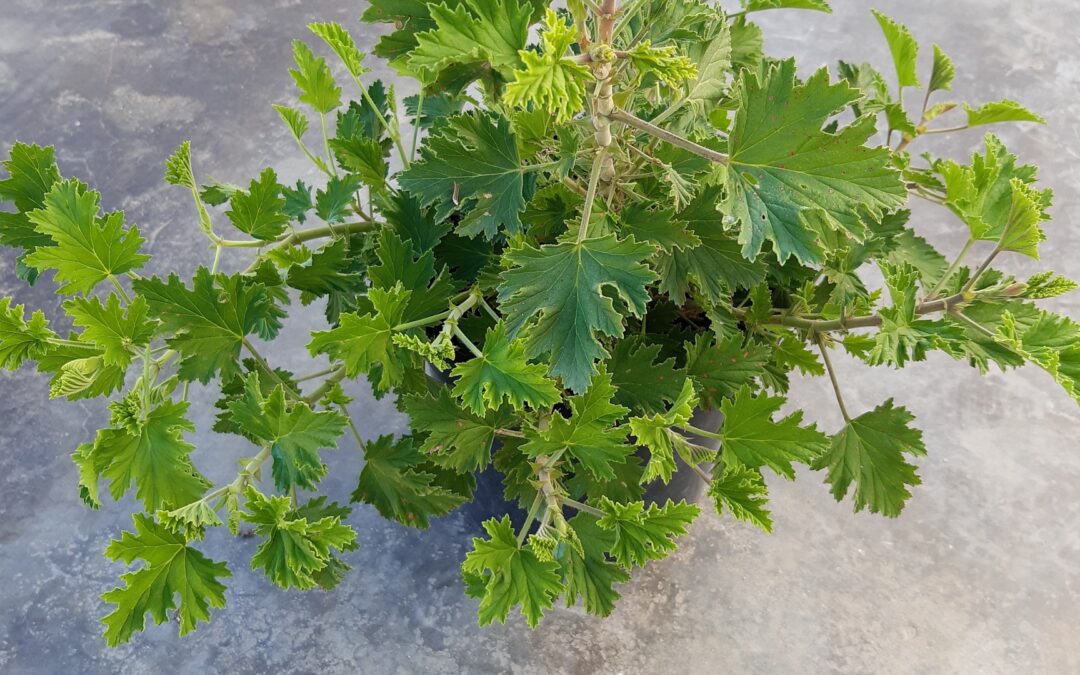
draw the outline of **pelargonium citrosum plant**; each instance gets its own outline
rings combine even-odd
[[[822,473],[837,501],[851,495],[855,510],[898,516],[919,480],[914,462],[927,451],[909,410],[890,399],[867,411],[846,405],[829,354],[839,348],[870,366],[902,367],[936,349],[982,370],[1035,363],[1080,399],[1080,325],[1034,303],[1077,286],[1050,271],[1021,281],[991,266],[1008,253],[1036,258],[1052,193],[994,135],[968,163],[933,156],[931,136],[1001,122],[1042,122],[1010,100],[976,105],[932,101],[950,89],[954,66],[936,44],[929,73],[917,69],[918,44],[905,27],[876,13],[894,61],[896,86],[867,63],[799,75],[793,61],[766,57],[752,13],[777,7],[830,11],[824,0],[749,0],[731,14],[701,0],[575,0],[556,10],[539,0],[372,1],[362,18],[395,25],[374,52],[419,85],[419,95],[399,98],[394,87],[370,80],[363,55],[345,29],[329,22],[309,26],[351,81],[348,101],[326,60],[303,41],[293,43],[299,106],[276,108],[320,178],[283,186],[269,167],[244,186],[202,180],[187,142],[167,161],[166,182],[191,191],[198,227],[211,245],[206,264],[190,280],[154,274],[139,231],[118,212],[101,213],[98,193],[59,172],[52,148],[14,143],[0,185],[0,242],[18,250],[17,273],[30,284],[49,270],[73,329],[66,336],[10,298],[0,302],[0,363],[13,371],[29,361],[50,375],[53,397],[111,399],[109,424],[73,451],[81,497],[91,509],[133,493],[143,509],[105,554],[133,568],[106,594],[105,641],[114,646],[174,612],[184,635],[225,605],[229,567],[197,550],[207,528],[247,525],[261,541],[250,566],[284,589],[331,588],[342,580],[358,540],[345,507],[319,495],[322,455],[350,430],[363,452],[353,499],[406,526],[422,528],[471,499],[479,472],[495,465],[506,495],[528,513],[522,524],[494,513],[461,566],[467,593],[479,599],[479,622],[504,621],[516,605],[533,627],[558,599],[606,617],[633,569],[669,555],[700,512],[694,503],[645,501],[642,486],[669,482],[677,471],[699,475],[716,509],[771,532],[767,478],[795,479],[797,464]],[[197,470],[187,385],[196,381],[221,388],[214,431],[230,435],[240,469],[230,482],[214,485]],[[274,340],[295,301],[325,303],[326,324],[311,333],[312,373],[298,374],[276,367],[261,342]],[[377,396],[390,394],[410,417],[411,434],[365,441],[351,419],[342,381],[365,377]],[[792,372],[830,377],[845,425],[826,431],[781,408]],[[951,224],[970,233],[966,246],[946,257],[921,238],[905,207],[911,197],[942,205]],[[690,419],[697,409],[721,411],[721,428],[698,429]],[[221,256],[237,249],[247,252],[243,272],[219,272]],[[875,268],[884,278],[883,290],[865,280]],[[903,90],[923,87],[916,106]]]

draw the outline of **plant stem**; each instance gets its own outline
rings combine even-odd
[[[479,358],[483,358],[483,353],[456,325],[452,329],[454,334],[470,352],[472,352],[475,357]]]
[[[923,131],[923,135],[942,134],[946,133],[950,133],[960,131],[971,128],[967,125],[953,127],[934,129],[930,129]]]
[[[970,237],[967,241],[952,264],[947,270],[942,277],[927,295],[926,299],[930,300],[936,297],[936,295],[955,272],[958,267],[975,242],[974,238]]]
[[[596,508],[583,503],[566,496],[561,496],[560,500],[562,503],[575,509],[595,516],[598,518],[603,518],[606,514],[602,511]]]
[[[337,372],[339,368],[336,365],[328,368],[310,373],[301,376],[293,377],[293,382],[298,383],[314,379]]]
[[[521,528],[517,536],[517,543],[520,548],[528,534],[531,525],[544,499],[544,494],[539,490],[528,512],[526,519]]]
[[[310,405],[314,404],[326,394],[330,389],[344,378],[346,373],[343,366],[336,369],[334,373],[317,388],[310,393],[303,396],[300,400]]]
[[[511,437],[516,438],[526,438],[525,434],[519,431],[514,430],[510,429],[499,428],[495,430],[495,434],[503,436]]]
[[[321,126],[325,149],[327,156],[328,165],[336,178],[337,175],[337,170],[335,161],[329,143],[329,138],[326,115],[325,113],[320,113]]]
[[[616,109],[611,113],[611,118],[650,134],[664,141],[715,162],[727,165],[730,160],[728,156],[724,154],[700,145],[683,137],[663,129],[630,113],[620,109]]]
[[[607,153],[607,147],[601,147],[598,151],[591,168],[588,187],[584,201],[581,222],[577,236],[576,242],[580,243],[586,239],[594,200],[595,200],[600,177],[602,164]]]
[[[1002,250],[999,243],[993,250],[979,267],[973,274],[971,278],[964,286],[961,291],[961,294],[965,294],[969,293],[984,272],[985,272],[996,257]]]
[[[425,100],[425,88],[421,86],[418,94],[417,107],[414,119],[414,126],[409,157],[410,161],[414,161],[419,138],[421,131],[421,122],[424,102]]]
[[[869,315],[857,317],[848,317],[832,320],[814,320],[793,316],[772,316],[763,323],[781,325],[804,329],[818,333],[856,328],[875,327],[880,326],[882,322],[881,317],[877,315]],[[915,315],[921,315],[952,310],[956,306],[969,302],[972,298],[962,292],[940,299],[923,302],[916,306]],[[742,319],[745,315],[745,310],[737,309],[733,312]]]
[[[694,465],[689,465],[694,472],[704,481],[707,486],[711,486],[712,482],[711,478],[697,465],[693,464]]]
[[[844,401],[832,363],[822,334],[818,333],[815,337],[823,359],[838,404],[843,417],[846,423],[850,423],[851,419]]]
[[[679,427],[686,431],[699,436],[716,440],[724,441],[724,437],[722,433],[708,431],[688,424],[684,424]]]

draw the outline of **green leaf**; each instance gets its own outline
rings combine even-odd
[[[688,378],[684,381],[681,393],[668,411],[648,416],[631,417],[629,423],[631,432],[639,444],[646,446],[650,452],[650,459],[641,478],[641,483],[647,483],[659,477],[665,484],[669,482],[676,469],[675,456],[676,451],[685,456],[689,456],[688,440],[672,428],[685,426],[689,421],[698,403],[692,380]]]
[[[623,427],[611,427],[628,412],[627,408],[611,402],[616,393],[606,369],[602,366],[586,393],[569,399],[571,415],[569,419],[557,413],[552,415],[548,427],[534,436],[525,434],[531,438],[520,450],[531,457],[550,457],[563,450],[575,459],[599,481],[613,480],[617,477],[613,465],[624,463],[634,449],[626,443],[627,430]]]
[[[37,359],[38,371],[52,373],[50,384],[50,396],[54,398],[63,396],[71,400],[106,396],[123,387],[124,383],[125,370],[114,366],[105,365],[101,350],[89,344],[81,346],[69,344],[56,345],[39,355],[31,357]],[[41,329],[45,324],[44,317],[41,316]],[[31,320],[30,327],[34,327],[35,321]],[[73,340],[78,336],[72,335],[69,339]]]
[[[214,275],[201,266],[197,271],[190,291],[174,273],[165,282],[157,278],[135,280],[132,285],[137,293],[146,298],[152,313],[161,320],[164,329],[174,333],[167,341],[170,347],[177,350],[182,356],[178,373],[181,379],[208,382],[219,372],[224,381],[239,371],[238,361],[243,341],[261,325],[274,325],[273,313],[276,309],[266,287],[240,275],[227,276],[220,274]]]
[[[559,566],[553,562],[543,562],[530,550],[519,546],[508,516],[504,516],[501,520],[490,519],[482,523],[490,539],[473,538],[473,546],[462,565],[463,574],[476,576],[482,591],[479,613],[479,625],[486,625],[496,620],[504,624],[511,608],[518,604],[530,627],[535,627],[563,588],[558,572]]]
[[[702,30],[702,41],[691,42],[687,47],[687,56],[696,68],[696,72],[685,93],[685,100],[688,106],[703,118],[728,91],[729,74],[732,68],[732,33],[726,21],[718,15],[713,21],[708,22]]]
[[[435,483],[436,475],[424,470],[422,464],[423,458],[415,447],[411,437],[403,437],[395,442],[392,436],[385,435],[364,445],[365,464],[360,476],[358,485],[352,496],[353,502],[362,501],[373,505],[383,517],[396,521],[404,525],[425,529],[430,526],[430,518],[446,515],[465,501],[465,497]]]
[[[617,343],[608,364],[616,391],[614,400],[619,404],[639,413],[657,413],[666,410],[665,402],[674,402],[681,393],[686,377],[675,369],[675,359],[671,358],[656,362],[662,345],[649,343],[635,337],[626,337]]]
[[[744,345],[744,337],[740,334],[716,342],[709,334],[698,334],[694,342],[685,342],[686,360],[686,372],[694,381],[700,394],[702,402],[707,408],[717,409],[723,398],[733,395],[742,387],[762,375],[770,357],[769,350],[758,343],[750,342]]]
[[[1004,122],[1034,122],[1045,125],[1045,118],[1028,110],[1015,101],[1005,99],[1000,101],[985,103],[975,109],[965,103],[963,107],[967,115],[967,127],[973,127]]]
[[[933,49],[934,53],[931,77],[928,87],[928,92],[941,91],[950,91],[955,74],[955,68],[950,58],[941,49],[937,44],[933,44]]]
[[[669,254],[675,249],[682,250],[691,249],[701,244],[702,240],[688,228],[684,222],[674,219],[674,211],[670,209],[656,209],[643,202],[636,202],[623,207],[617,215],[620,232],[625,235],[633,235],[635,239],[653,244]]]
[[[1014,177],[1010,182],[1012,197],[1009,213],[997,245],[1003,251],[1012,251],[1038,260],[1038,245],[1046,238],[1040,226],[1040,222],[1048,217],[1045,213],[1045,193],[1040,193]]]
[[[577,31],[572,23],[568,23],[550,8],[546,10],[541,38],[540,51],[522,50],[518,54],[525,68],[514,71],[512,80],[507,85],[503,100],[509,105],[527,108],[530,104],[554,114],[556,123],[569,122],[575,114],[583,108],[586,83],[592,79],[590,68],[576,62],[565,54],[577,40]]]
[[[43,147],[15,142],[8,158],[1,163],[10,175],[0,182],[0,202],[11,202],[16,209],[14,213],[0,212],[0,244],[23,249],[23,257],[38,247],[51,245],[53,239],[37,230],[27,215],[31,212],[45,207],[45,197],[61,179],[55,160],[55,153],[53,147]]]
[[[36,360],[46,355],[51,349],[50,340],[57,337],[55,333],[47,327],[48,321],[40,310],[34,310],[28,323],[25,319],[24,305],[12,305],[12,298],[2,298],[0,302],[0,367],[10,370],[17,370],[26,360]]]
[[[264,398],[257,373],[250,373],[245,380],[243,396],[227,404],[233,422],[250,438],[269,444],[273,463],[272,470],[275,486],[283,492],[295,487],[314,490],[326,472],[318,451],[323,448],[336,448],[338,438],[344,430],[346,419],[336,411],[313,411],[307,403],[299,401],[287,406],[284,387],[280,383]]]
[[[446,310],[456,289],[453,281],[447,278],[445,270],[435,271],[435,255],[431,250],[419,254],[411,241],[402,240],[393,230],[385,229],[381,234],[376,252],[379,263],[368,268],[368,276],[373,287],[391,291],[398,283],[411,293],[401,316],[403,323],[426,318]]]
[[[700,244],[682,251],[676,250],[671,255],[661,254],[658,267],[660,290],[669,294],[678,305],[685,304],[692,281],[708,300],[715,302],[728,299],[734,288],[749,288],[763,280],[766,267],[762,258],[752,261],[743,257],[739,242],[725,231],[722,214],[716,209],[722,191],[719,186],[711,186],[702,190],[689,205],[675,216],[678,221],[686,222],[690,233],[699,239]]]
[[[101,281],[141,267],[150,257],[138,252],[143,241],[136,226],[125,230],[123,213],[115,212],[98,217],[100,194],[90,190],[77,179],[56,182],[45,196],[43,208],[29,212],[27,216],[40,234],[50,237],[52,244],[40,246],[26,258],[26,263],[40,270],[55,269],[60,293],[88,293]]]
[[[880,217],[883,211],[904,205],[907,193],[896,171],[890,165],[891,154],[887,148],[868,148],[863,145],[874,132],[874,119],[867,116],[833,134],[820,129],[829,117],[860,97],[860,93],[845,83],[830,84],[827,70],[821,69],[801,85],[795,85],[795,61],[787,60],[770,66],[762,80],[744,71],[740,84],[741,100],[729,139],[730,157],[727,182],[728,198],[723,207],[741,223],[739,242],[744,256],[754,260],[768,238],[781,264],[793,255],[804,264],[823,262],[817,230],[823,227],[846,232],[861,239],[865,231],[863,217]]]
[[[195,430],[194,425],[187,419],[188,403],[164,400],[150,410],[142,411],[139,391],[135,389],[129,397],[111,404],[113,426],[99,431],[95,440],[92,453],[95,468],[100,475],[110,480],[110,491],[113,499],[120,500],[135,481],[137,499],[141,499],[147,512],[151,512],[159,508],[185,505],[199,498],[210,485],[191,463],[189,456],[195,447],[184,439],[184,434]]]
[[[316,214],[327,223],[331,224],[344,222],[351,211],[352,204],[361,185],[361,177],[352,174],[341,177],[331,177],[325,188],[316,192]]]
[[[339,57],[352,77],[357,78],[368,71],[362,64],[365,55],[358,48],[349,32],[336,22],[312,23],[308,25],[309,30],[324,41]]]
[[[833,437],[830,449],[814,462],[814,470],[828,469],[826,481],[832,485],[831,493],[839,501],[846,495],[851,484],[855,483],[854,503],[856,512],[868,507],[871,512],[891,517],[898,516],[910,494],[907,487],[920,484],[915,467],[906,460],[905,455],[921,456],[926,454],[921,432],[910,425],[914,418],[904,407],[895,407],[890,399],[875,409],[849,421],[843,429]]]
[[[526,203],[523,194],[524,169],[518,154],[516,138],[506,117],[485,112],[469,112],[453,116],[437,127],[425,141],[420,158],[398,176],[402,188],[417,196],[423,208],[436,204],[436,216],[441,221],[467,203],[471,208],[461,220],[457,230],[468,237],[483,233],[488,238],[494,237],[501,227],[513,233],[520,232],[522,227],[519,215]]]
[[[766,465],[781,476],[794,480],[793,461],[809,464],[825,451],[828,438],[813,425],[801,427],[802,411],[797,411],[777,421],[773,421],[773,416],[785,402],[784,398],[761,394],[755,397],[750,387],[744,387],[731,398],[720,403],[724,419],[722,430],[721,457],[726,466],[743,466],[754,470]]]
[[[700,513],[699,506],[681,501],[677,503],[668,500],[663,507],[651,502],[647,510],[643,501],[620,504],[605,497],[600,500],[600,509],[605,515],[596,522],[600,528],[614,532],[615,537],[610,553],[620,565],[629,568],[635,565],[644,566],[647,561],[662,559],[676,550],[675,538],[686,533],[686,529]]]
[[[252,180],[248,192],[238,191],[230,197],[230,210],[225,214],[236,228],[256,239],[267,241],[274,240],[283,233],[290,220],[285,213],[285,200],[282,195],[282,188],[273,169],[268,168],[263,171],[258,179]]]
[[[409,396],[402,399],[403,406],[409,416],[412,429],[419,434],[427,434],[419,450],[436,464],[463,473],[471,473],[485,468],[491,462],[491,449],[496,437],[496,430],[514,424],[515,417],[504,408],[488,412],[482,417],[461,408],[451,396],[449,387],[441,387],[437,396]]]
[[[495,73],[503,80],[510,80],[514,69],[519,66],[518,52],[525,48],[534,9],[530,3],[517,0],[459,0],[452,5],[442,4],[429,4],[428,9],[435,28],[415,35],[417,46],[408,56],[408,67],[425,83],[432,83],[447,70],[454,71],[449,79],[455,90],[463,88],[472,81],[481,78],[490,85],[500,80],[491,80]]]
[[[505,325],[501,323],[487,331],[481,356],[459,363],[451,373],[456,380],[453,391],[454,395],[460,398],[465,407],[477,414],[483,414],[485,409],[497,409],[507,400],[517,412],[523,410],[526,405],[534,410],[551,406],[559,400],[559,392],[552,381],[545,376],[544,365],[528,363],[525,354],[525,346],[522,340],[509,338]]]
[[[918,44],[905,26],[894,21],[882,13],[872,9],[873,13],[887,40],[897,75],[899,87],[916,87],[920,86],[916,72],[918,51]]]
[[[614,534],[597,526],[597,518],[588,513],[580,513],[567,522],[573,529],[577,540],[580,544],[580,550],[574,546],[567,546],[567,558],[563,566],[565,578],[565,596],[567,607],[572,606],[580,595],[586,612],[605,618],[613,611],[615,602],[622,596],[613,588],[615,584],[624,583],[629,580],[629,574],[622,568],[608,559],[607,553],[614,545]]]
[[[317,504],[312,518],[306,517],[305,508],[293,509],[293,500],[286,496],[265,496],[250,485],[245,492],[247,511],[241,512],[240,518],[255,525],[255,533],[264,538],[252,559],[252,569],[262,569],[271,582],[284,589],[294,588],[305,590],[320,585],[326,585],[324,576],[328,570],[339,576],[349,567],[335,556],[335,552],[353,551],[358,548],[355,529],[341,522],[340,515],[321,515]]]
[[[134,350],[148,345],[154,335],[155,325],[147,319],[148,304],[142,296],[136,296],[125,310],[121,307],[119,298],[114,294],[110,294],[104,306],[97,297],[77,297],[64,302],[64,308],[76,326],[84,328],[79,340],[91,343],[101,350],[106,365],[126,369],[134,357]]]
[[[720,473],[715,473],[708,489],[708,495],[713,499],[718,514],[722,515],[725,507],[738,519],[752,523],[766,532],[772,533],[772,521],[770,512],[766,507],[768,503],[768,493],[760,471],[736,465],[727,467]]]
[[[409,301],[410,293],[399,285],[388,291],[377,288],[370,289],[368,296],[372,308],[371,312],[360,315],[353,313],[341,314],[339,326],[331,330],[312,332],[308,348],[312,356],[325,352],[332,360],[343,360],[347,376],[354,377],[361,373],[373,374],[375,366],[382,366],[378,378],[373,380],[379,391],[386,391],[401,379],[408,355],[392,343],[393,328],[400,324],[404,310]]]
[[[502,273],[503,280],[498,289],[501,308],[505,314],[511,334],[516,334],[535,315],[539,320],[526,329],[528,355],[535,357],[547,355],[551,363],[550,374],[561,378],[567,387],[576,392],[583,392],[596,371],[595,361],[609,356],[595,334],[615,337],[623,335],[623,320],[612,299],[603,292],[609,288],[625,305],[625,310],[635,316],[642,316],[649,298],[646,286],[657,277],[643,262],[655,251],[651,245],[636,242],[632,236],[619,241],[613,234],[576,242],[566,242],[534,248],[530,246],[510,250],[505,257],[511,267]]]
[[[117,607],[102,620],[105,625],[104,639],[111,648],[128,641],[134,633],[144,630],[146,612],[150,613],[155,623],[160,624],[170,620],[170,611],[176,611],[181,636],[191,633],[200,621],[210,621],[209,607],[221,608],[225,606],[225,586],[218,580],[232,576],[225,563],[213,561],[188,545],[183,536],[170,531],[145,514],[134,514],[135,533],[124,532],[120,539],[111,541],[105,553],[108,558],[130,564],[141,559],[146,565],[121,577],[124,584],[102,595],[104,601]]]
[[[315,56],[307,45],[298,39],[292,42],[296,68],[289,70],[300,93],[300,101],[307,104],[321,114],[329,113],[341,105],[341,90],[336,84],[332,74],[324,58]]]

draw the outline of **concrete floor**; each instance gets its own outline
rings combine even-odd
[[[702,516],[676,555],[634,576],[613,616],[604,622],[561,608],[531,633],[517,615],[505,626],[476,628],[474,601],[464,598],[456,569],[467,548],[467,527],[453,516],[421,534],[385,522],[367,507],[352,516],[364,546],[348,559],[355,568],[338,592],[285,593],[246,568],[257,542],[211,533],[204,549],[234,569],[225,612],[183,641],[172,626],[153,627],[126,646],[107,651],[100,637],[101,593],[114,585],[122,569],[101,557],[108,539],[130,524],[127,502],[89,513],[79,502],[69,453],[107,418],[101,403],[49,402],[45,379],[28,370],[0,378],[0,673],[317,672],[416,673],[502,672],[545,673],[887,672],[1080,673],[1080,408],[1043,373],[1033,369],[982,378],[962,365],[937,357],[899,373],[839,362],[849,405],[864,410],[893,395],[916,414],[931,454],[920,462],[923,480],[901,520],[887,520],[835,504],[817,474],[793,483],[771,480],[776,533],[769,537],[729,518]],[[192,139],[199,175],[240,182],[270,164],[287,180],[307,171],[269,104],[291,100],[288,41],[310,20],[339,20],[370,46],[378,33],[356,22],[364,3],[307,0],[3,0],[0,15],[0,148],[16,140],[56,144],[63,172],[82,177],[102,192],[106,208],[124,208],[150,242],[153,270],[187,273],[208,260],[184,192],[161,184],[162,162],[183,138]],[[1024,160],[1037,163],[1058,194],[1043,265],[1080,278],[1078,132],[1080,112],[1080,5],[1073,0],[880,0],[874,5],[909,25],[925,47],[939,42],[957,63],[956,96],[978,101],[1014,97],[1048,117],[1048,126],[1003,126],[996,130]],[[886,70],[890,61],[865,2],[834,0],[836,15],[780,11],[760,15],[771,54],[796,54],[804,70],[845,59],[871,60]],[[197,463],[215,481],[231,475],[234,459],[248,449],[211,432],[208,393],[195,396]],[[367,435],[403,431],[405,423],[388,402],[374,402],[358,384],[352,410]],[[828,430],[840,424],[826,381],[798,381],[790,398]],[[958,220],[917,204],[916,226],[947,253],[958,250],[965,234]],[[355,447],[344,444],[325,488],[340,500],[351,490],[359,464]],[[28,290],[5,272],[0,292],[56,315],[57,303],[47,282]],[[303,364],[303,311],[273,358],[286,368]],[[968,131],[933,146],[947,156],[964,157],[979,145],[981,134]],[[1080,317],[1080,294],[1048,303]],[[1009,257],[1001,264],[1020,274],[1037,267]]]

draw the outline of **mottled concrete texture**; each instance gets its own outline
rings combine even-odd
[[[128,524],[128,502],[90,513],[79,504],[69,453],[106,419],[103,405],[48,401],[46,379],[27,370],[0,379],[0,671],[9,673],[220,672],[519,673],[1080,672],[1080,442],[1080,410],[1046,375],[1033,369],[984,377],[940,356],[901,372],[869,370],[837,356],[850,406],[865,410],[892,396],[916,413],[931,452],[920,464],[924,480],[900,521],[850,513],[850,504],[835,504],[816,474],[794,483],[770,479],[777,532],[767,537],[731,519],[704,515],[676,555],[636,575],[611,619],[599,622],[575,609],[558,609],[534,632],[517,615],[505,626],[477,629],[474,602],[463,597],[456,567],[466,551],[467,529],[453,517],[420,534],[385,522],[367,507],[352,516],[364,546],[349,558],[355,569],[337,593],[285,593],[246,568],[257,542],[212,533],[204,549],[234,569],[227,607],[193,637],[178,639],[174,626],[154,627],[121,649],[106,650],[100,637],[101,594],[123,570],[101,557],[107,541]],[[0,12],[0,149],[17,140],[56,144],[63,172],[79,175],[101,190],[106,208],[124,208],[150,241],[152,271],[190,271],[209,260],[184,193],[161,185],[162,163],[182,139],[192,139],[199,175],[240,182],[270,163],[287,179],[307,171],[269,105],[290,100],[289,43],[309,20],[340,20],[370,46],[378,33],[356,22],[364,3],[321,0],[2,0]],[[1080,277],[1078,126],[1080,6],[1073,0],[878,0],[876,6],[909,25],[926,47],[939,42],[957,62],[956,96],[978,101],[1014,97],[1047,116],[1048,126],[1005,126],[996,130],[1024,159],[1038,164],[1058,195],[1043,262],[1054,269]],[[804,72],[840,58],[890,65],[867,2],[835,0],[836,15],[781,11],[760,15],[771,54],[797,54]],[[208,394],[195,390],[196,462],[214,480],[225,479],[247,447],[211,433]],[[352,410],[367,435],[402,431],[406,424],[387,401],[376,402],[358,385]],[[826,381],[797,382],[791,398],[828,430],[840,422]],[[918,229],[947,252],[960,249],[963,226],[946,213],[915,204]],[[0,292],[57,313],[49,282],[28,290],[13,278],[11,253],[4,252]],[[327,490],[340,500],[351,490],[360,462],[354,444],[335,454]],[[303,317],[272,358],[286,367],[302,364]],[[935,146],[948,156],[965,157],[980,143],[980,133],[968,131]],[[1075,296],[1050,303],[1080,317]],[[1001,264],[1018,273],[1037,266],[1009,257]]]

